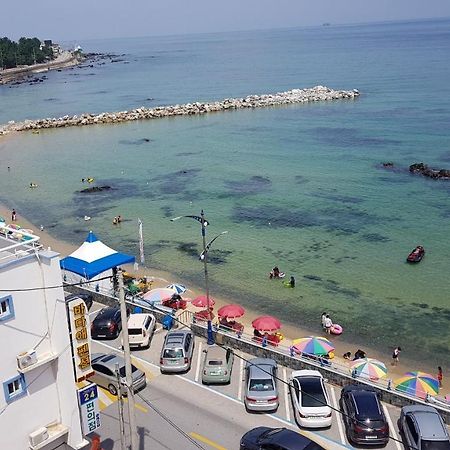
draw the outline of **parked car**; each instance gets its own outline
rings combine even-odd
[[[148,348],[155,329],[156,319],[154,315],[145,313],[140,313],[138,314],[132,314],[129,316],[127,325],[129,338],[129,343],[130,347],[144,347]]]
[[[257,427],[249,431],[242,436],[240,443],[240,450],[324,450],[326,449],[310,439],[294,431],[284,428]]]
[[[289,385],[294,412],[297,422],[301,427],[310,428],[330,427],[332,423],[332,412],[328,395],[323,378],[320,372],[316,370],[300,370],[292,372],[292,377]]]
[[[204,350],[204,354],[202,372],[202,384],[230,383],[232,369],[234,358],[234,352],[229,348],[225,348],[215,345],[209,346]]]
[[[343,413],[343,418],[349,441],[357,444],[376,445],[386,445],[389,440],[389,426],[382,407],[379,400],[379,395],[377,391],[369,386],[359,385],[347,385],[341,390],[340,405]]]
[[[81,293],[77,294],[71,294],[65,297],[65,301],[67,302],[78,298],[82,299],[85,303],[88,310],[90,310],[92,306],[94,300],[93,299],[93,295],[89,294]]]
[[[118,367],[120,378],[120,387],[122,394],[126,394],[126,381],[125,362],[123,357],[114,354],[94,353],[91,359],[92,367],[95,372],[93,376],[89,377],[89,381],[97,384],[102,387],[107,388],[112,395],[117,395],[119,388],[116,372],[116,367]],[[133,391],[135,392],[146,387],[146,377],[144,372],[132,365],[132,380]]]
[[[189,330],[169,330],[166,335],[160,356],[160,369],[161,373],[170,372],[184,372],[189,370],[191,366],[194,347],[194,334]]]
[[[402,408],[400,417],[398,422],[399,428],[403,438],[406,449],[423,450],[450,450],[450,437],[446,426],[437,410],[431,406],[421,405],[410,405]]]
[[[94,339],[114,339],[118,337],[122,329],[121,314],[119,307],[105,307],[98,313],[91,325],[91,337]],[[127,310],[127,317],[129,314],[129,310]]]
[[[277,382],[276,378],[277,372],[277,364],[275,360],[268,358],[255,358],[247,362],[245,370],[245,397],[244,402],[247,410],[252,411],[275,411],[279,405]]]

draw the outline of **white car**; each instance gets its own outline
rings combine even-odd
[[[323,378],[320,372],[316,370],[299,370],[292,372],[292,377],[290,381],[290,391],[295,417],[299,426],[307,428],[321,428],[330,427],[332,423],[332,412],[328,395]]]

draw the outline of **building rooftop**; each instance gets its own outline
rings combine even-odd
[[[14,225],[7,225],[0,222],[0,268],[12,262],[35,253],[36,250],[42,248],[41,244],[39,243],[40,237],[33,234],[32,230],[24,229],[17,227]]]

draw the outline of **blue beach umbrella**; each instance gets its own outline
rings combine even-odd
[[[181,284],[178,284],[174,283],[176,284],[171,284],[167,286],[166,285],[166,289],[170,289],[174,291],[178,294],[182,294],[187,291],[187,287]]]

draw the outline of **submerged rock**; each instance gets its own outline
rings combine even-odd
[[[105,185],[107,186],[94,186],[78,191],[81,193],[90,193],[99,192],[107,190],[111,190],[113,188],[110,186]]]
[[[435,179],[450,179],[450,169],[437,169],[429,168],[426,164],[422,163],[415,163],[409,166],[409,172],[414,173],[423,174],[421,175]]]

